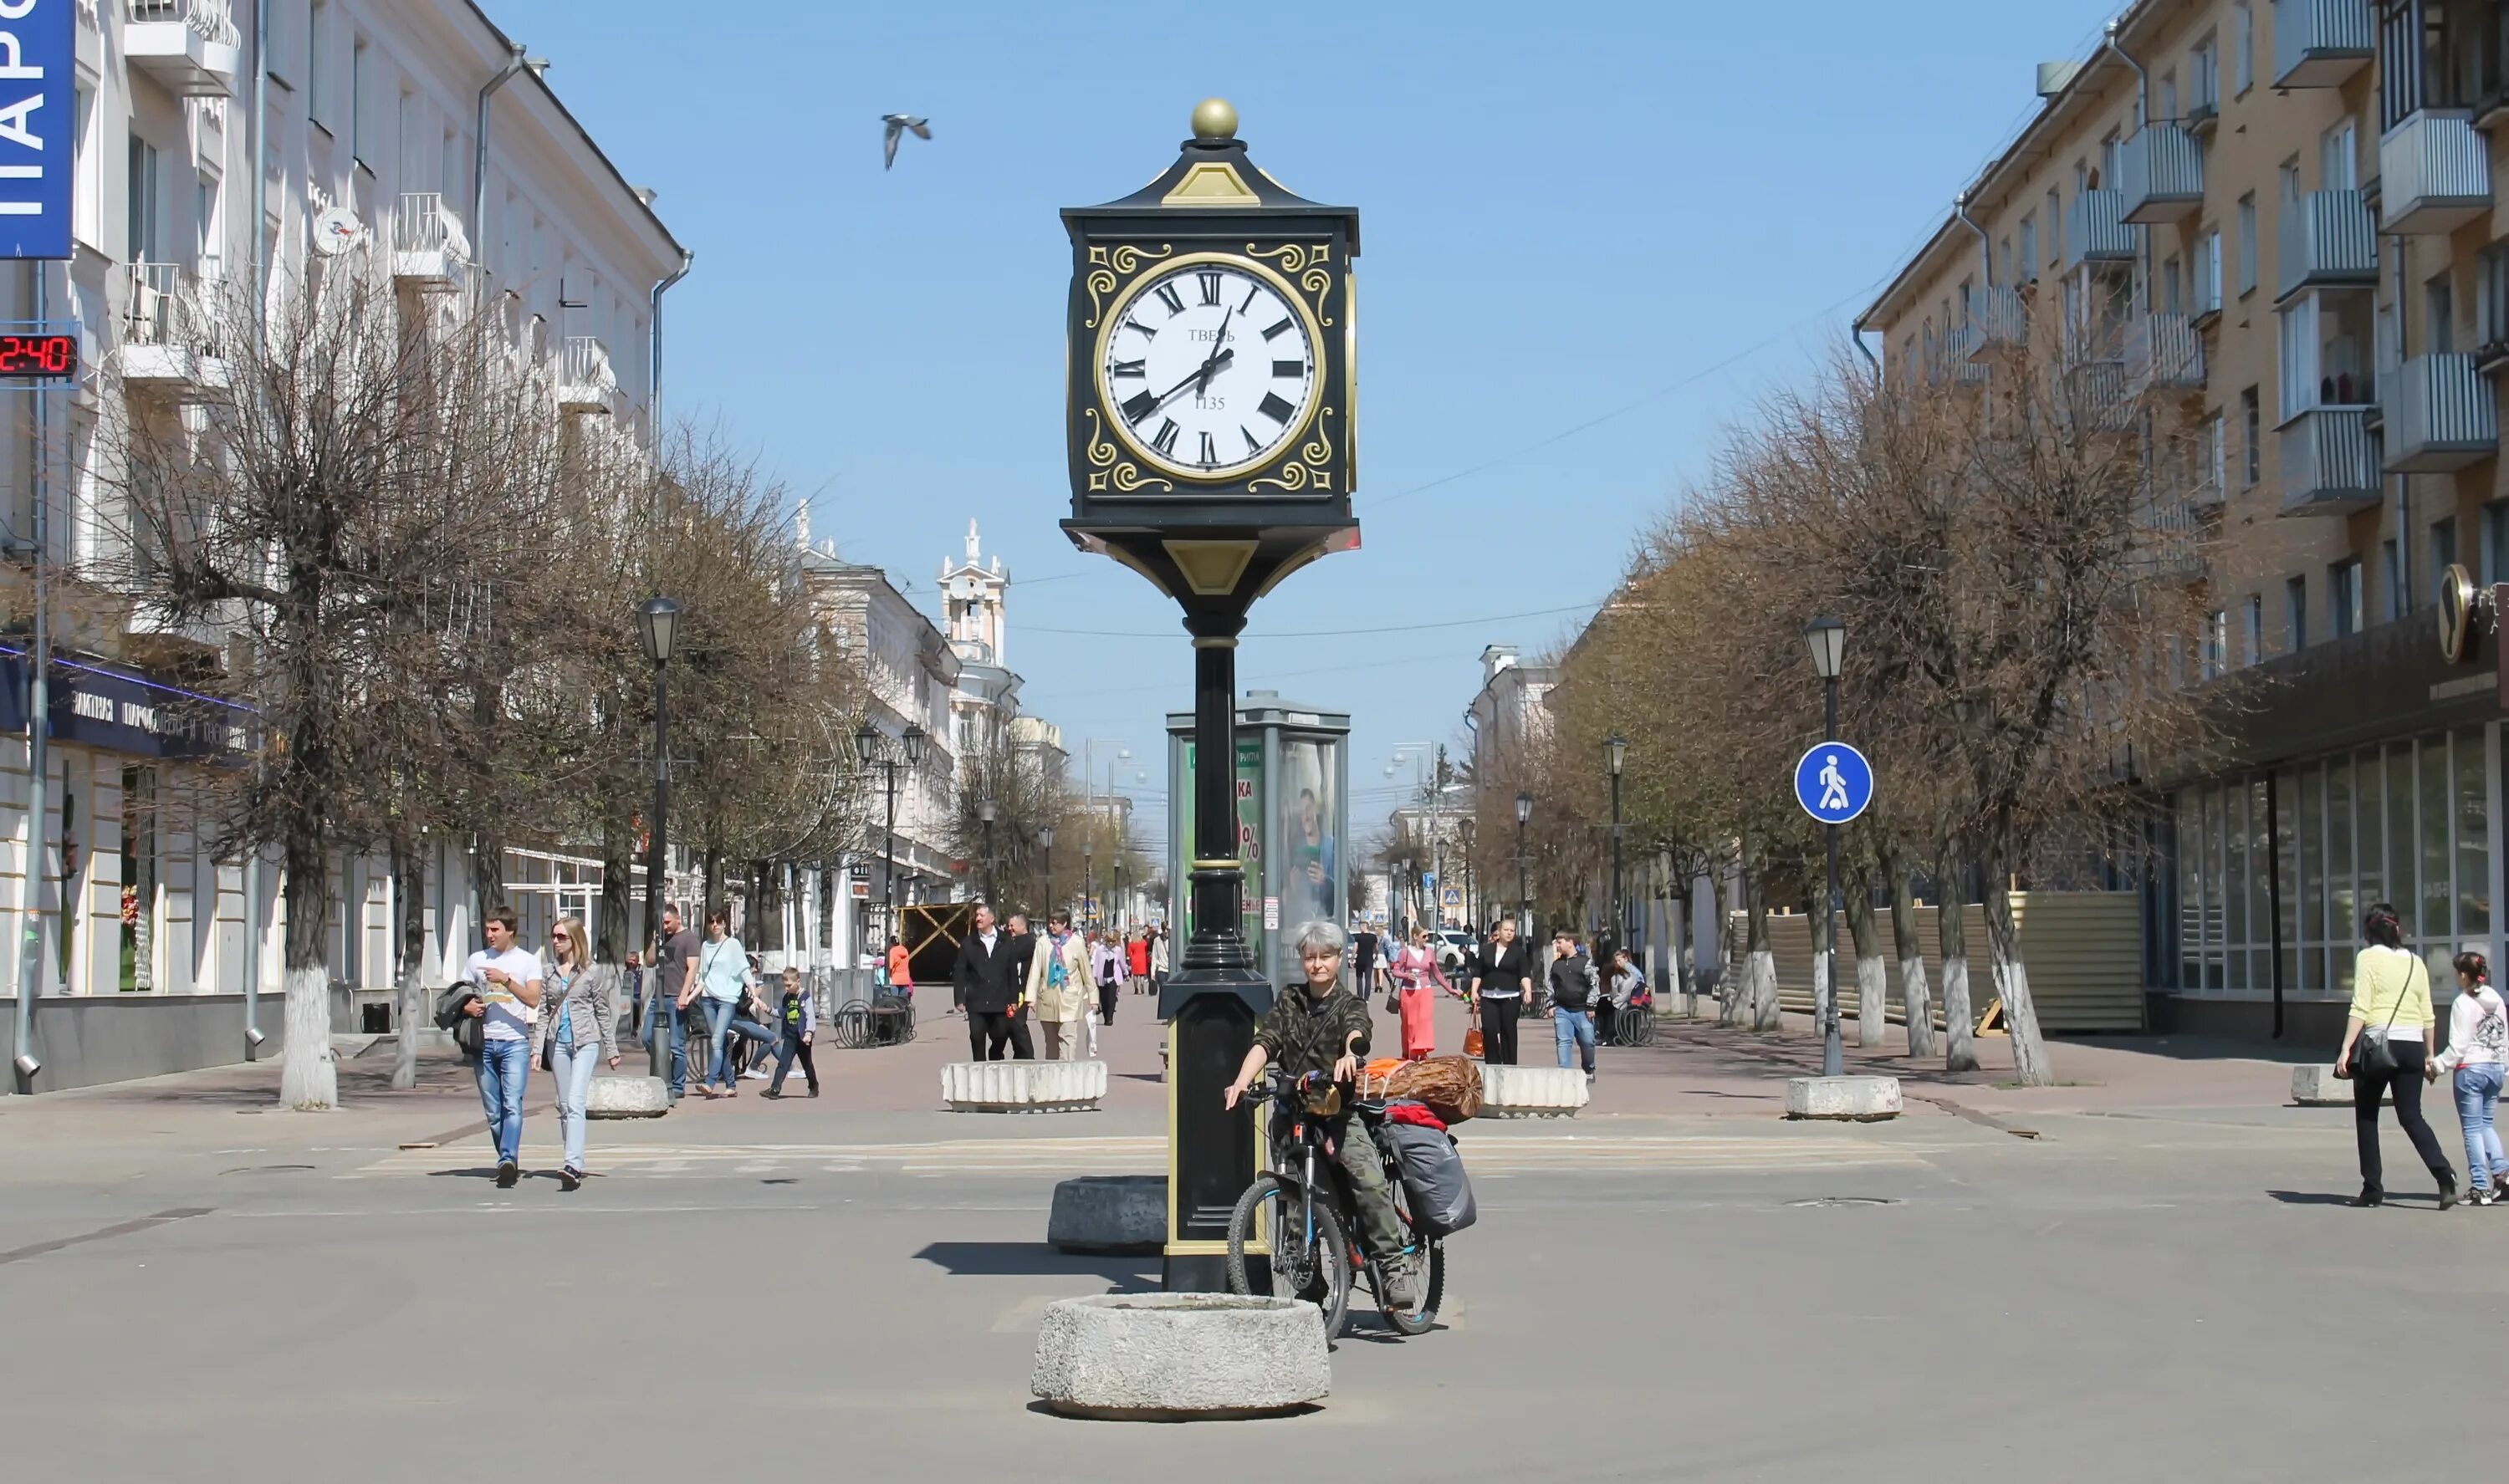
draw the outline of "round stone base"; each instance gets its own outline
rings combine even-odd
[[[1295,1299],[1205,1293],[1105,1294],[1055,1301],[1045,1312],[1035,1351],[1030,1390],[1054,1411],[1074,1417],[1163,1422],[1256,1418],[1296,1411],[1326,1396],[1329,1390],[1329,1358],[1320,1309]]]
[[[1061,1251],[1078,1253],[1135,1255],[1159,1253],[1165,1245],[1167,1178],[1162,1175],[1075,1176],[1056,1185],[1049,1219],[1048,1242]]]

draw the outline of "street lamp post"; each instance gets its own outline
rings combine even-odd
[[[1055,830],[1050,824],[1040,827],[1037,833],[1037,839],[1041,849],[1044,882],[1042,894],[1043,909],[1050,917],[1055,906],[1052,866],[1052,851]]]
[[[1823,1010],[1823,1076],[1836,1077],[1843,1073],[1837,937],[1834,916],[1840,901],[1839,826],[1833,823],[1824,825],[1827,862],[1826,893],[1816,924],[1826,948],[1826,999]],[[1825,741],[1838,742],[1838,696],[1846,631],[1844,623],[1828,617],[1816,617],[1803,630],[1816,670],[1824,685]]]
[[[1095,822],[1091,821],[1090,827],[1084,834],[1082,848],[1084,859],[1084,889],[1081,907],[1084,925],[1094,929],[1097,917],[1094,900],[1094,845]]]
[[[1398,935],[1406,939],[1410,925],[1418,921],[1418,909],[1414,902],[1417,883],[1413,859],[1407,856],[1397,862],[1397,879],[1401,884],[1401,900],[1409,918],[1408,922],[1399,920],[1396,924]]]
[[[996,803],[991,797],[980,799],[978,810],[983,829],[984,871],[984,900],[999,909],[995,902],[995,861],[993,843],[993,826],[996,816]]]
[[[927,735],[919,725],[910,723],[899,737],[899,748],[892,752],[884,733],[868,722],[855,734],[858,761],[866,766],[880,765],[884,773],[886,811],[883,853],[883,939],[896,937],[896,884],[895,835],[897,795],[897,771],[902,762],[910,769],[918,768],[924,758]],[[879,946],[884,954],[885,941]]]
[[[1479,905],[1476,893],[1475,872],[1473,855],[1476,827],[1474,820],[1469,816],[1458,820],[1457,829],[1460,838],[1464,872],[1464,926],[1469,932],[1479,919]]]
[[[1611,782],[1612,898],[1615,925],[1615,947],[1628,947],[1631,937],[1624,886],[1623,851],[1622,778],[1628,742],[1616,732],[1604,742]]]
[[[647,971],[647,995],[659,994],[662,982],[659,971],[662,910],[665,895],[666,831],[669,795],[666,667],[675,646],[679,605],[658,595],[642,604],[638,612],[639,631],[647,656],[653,665],[655,712],[654,802],[649,834],[645,909],[648,933],[656,946]],[[649,1055],[649,1075],[667,1081],[670,1073],[672,1032],[668,1021],[657,1013],[652,1020],[654,1033]]]
[[[1529,932],[1529,891],[1527,881],[1527,854],[1526,826],[1529,819],[1531,801],[1529,794],[1519,793],[1516,800],[1516,846],[1513,857],[1517,867],[1517,890],[1509,914],[1516,919],[1519,936]]]

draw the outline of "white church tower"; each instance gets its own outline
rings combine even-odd
[[[954,565],[946,559],[939,578],[945,605],[945,631],[962,661],[1007,668],[1004,647],[1005,602],[1009,580],[997,555],[988,570],[981,555],[977,521],[970,519],[963,559]]]

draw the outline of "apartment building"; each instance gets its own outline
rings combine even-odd
[[[0,272],[0,318],[74,325],[86,374],[65,392],[13,394],[0,427],[0,513],[8,539],[0,588],[10,626],[0,651],[0,932],[19,943],[26,870],[38,871],[43,960],[35,1031],[45,1050],[38,1091],[240,1059],[253,995],[278,992],[282,883],[276,863],[213,857],[206,823],[187,808],[203,772],[253,744],[249,713],[217,695],[225,634],[159,629],[133,616],[107,580],[119,520],[98,505],[114,398],[150,417],[173,418],[217,377],[215,347],[187,340],[207,317],[185,308],[251,278],[281,284],[316,253],[381,258],[408,314],[450,292],[500,296],[519,361],[538,362],[561,389],[550,413],[615,437],[649,438],[649,350],[659,288],[686,268],[688,253],[511,39],[469,0],[77,0],[73,258]],[[381,1002],[395,973],[393,886],[385,863],[350,857],[337,863],[339,912],[329,927],[337,1029],[355,1029],[358,1001]],[[46,807],[37,850],[27,848],[26,643],[33,562],[44,563],[56,650]],[[559,910],[584,911],[598,900],[599,866],[557,841],[521,839],[501,866],[535,938]],[[431,979],[449,971],[474,944],[466,849],[449,841],[428,865]],[[0,995],[19,993],[19,955],[0,955]],[[33,546],[37,500],[46,502],[50,540]]]
[[[2162,510],[2218,538],[2198,580],[2210,601],[2186,659],[2187,682],[2244,698],[2228,717],[2234,763],[2195,775],[2152,778],[2170,800],[2146,893],[2145,950],[2157,1025],[2324,1038],[2340,1025],[2362,909],[2393,901],[2445,989],[2448,955],[2468,946],[2498,956],[2502,861],[2501,669],[2487,623],[2444,652],[2438,592],[2453,568],[2487,585],[2509,579],[2509,505],[2499,455],[2499,370],[2509,363],[2509,203],[2494,189],[2509,156],[2509,8],[2495,0],[2142,0],[2117,19],[2093,56],[2040,67],[2042,105],[2018,137],[1962,192],[1941,227],[1858,320],[1891,374],[1992,378],[1993,349],[2020,335],[2042,303],[2116,333],[2086,338],[2119,386],[2183,398],[2201,431],[2199,466],[2162,494]]]

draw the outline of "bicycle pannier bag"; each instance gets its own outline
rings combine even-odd
[[[1473,1225],[1478,1211],[1462,1161],[1449,1134],[1423,1126],[1390,1123],[1379,1126],[1378,1134],[1395,1152],[1411,1215],[1416,1226],[1429,1236],[1443,1237]]]

